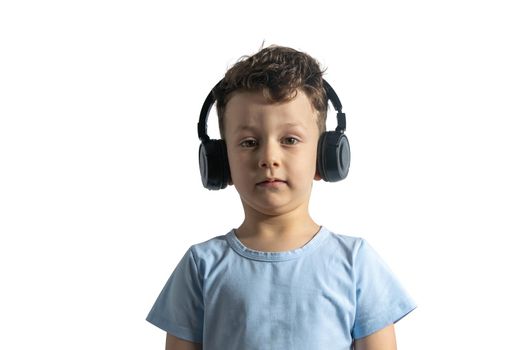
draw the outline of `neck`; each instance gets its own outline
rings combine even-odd
[[[283,214],[269,215],[252,210],[245,205],[245,218],[243,222],[236,231],[237,235],[244,238],[250,237],[255,238],[268,239],[288,237],[295,237],[315,234],[320,228],[309,215],[308,208],[300,208]]]

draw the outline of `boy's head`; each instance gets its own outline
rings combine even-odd
[[[307,208],[313,180],[320,178],[316,171],[316,159],[319,136],[324,132],[327,107],[327,100],[322,73],[318,63],[308,55],[289,48],[272,46],[262,50],[252,56],[240,61],[227,72],[222,82],[214,89],[220,124],[221,136],[225,141],[227,149],[231,179],[241,198],[245,211],[263,213],[267,215],[277,215]]]
[[[260,92],[269,103],[277,103],[291,101],[300,90],[305,93],[316,113],[318,129],[320,134],[326,130],[327,98],[323,85],[322,71],[317,61],[307,54],[287,47],[277,46],[271,46],[261,50],[252,56],[245,56],[226,72],[225,76],[221,82],[213,91],[216,103],[221,138],[225,139],[225,118],[226,106],[234,94],[241,92]]]
[[[302,169],[302,177],[311,184],[313,178],[333,182],[344,179],[348,172],[350,153],[348,141],[344,134],[346,127],[346,120],[337,94],[322,77],[323,73],[317,61],[308,55],[293,49],[279,46],[270,46],[251,56],[245,56],[227,71],[224,78],[215,86],[203,104],[198,125],[198,133],[202,143],[199,149],[199,162],[203,186],[209,189],[221,189],[233,183],[237,186],[246,178],[241,174],[247,170],[248,163],[273,155],[296,154],[290,159],[287,155],[284,159],[300,160],[301,164],[308,164],[308,169]],[[206,123],[208,114],[215,101],[218,114],[221,140],[211,140],[206,133]],[[337,127],[335,131],[325,131],[328,99],[337,111]],[[304,139],[295,137],[293,125],[302,127]],[[265,171],[271,180],[273,168]],[[248,148],[251,156],[242,159],[237,157],[248,154]],[[280,146],[274,148],[275,142]],[[294,165],[294,169],[302,168]],[[296,150],[289,154],[290,149]],[[301,154],[296,153],[300,148]]]

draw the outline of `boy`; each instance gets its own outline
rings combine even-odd
[[[307,54],[286,47],[270,46],[236,63],[214,89],[222,140],[209,149],[209,139],[205,133],[205,127],[199,122],[199,137],[204,138],[200,156],[204,187],[217,189],[233,183],[239,195],[246,215],[242,224],[228,233],[190,247],[177,266],[146,319],[167,332],[166,349],[243,350],[269,349],[274,350],[347,350],[353,347],[358,350],[396,350],[393,324],[414,309],[415,305],[386,265],[365,240],[333,233],[310,218],[308,208],[313,180],[328,177],[319,158],[327,111],[327,97],[334,103],[337,98],[323,79],[319,63]],[[218,164],[207,164],[207,154],[223,158],[222,170],[213,169]],[[345,178],[348,168],[346,160],[335,159],[343,167],[335,181]],[[339,135],[343,152],[337,158],[349,158],[349,150],[344,151],[346,139]],[[340,112],[337,132],[342,135]],[[210,182],[208,176],[219,178],[218,183]]]

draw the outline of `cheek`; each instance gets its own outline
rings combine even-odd
[[[304,151],[301,155],[297,155],[294,159],[293,165],[292,165],[290,170],[297,174],[303,175],[312,173],[312,179],[315,174],[316,166],[316,149],[309,149]],[[305,181],[309,181],[312,180],[308,177],[305,177]]]
[[[233,151],[228,151],[228,158],[230,165],[231,166],[239,168],[241,163],[246,164],[249,159],[248,160],[247,154],[245,154]]]
[[[246,177],[241,175],[241,174],[245,173],[249,167],[249,160],[246,155],[241,154],[233,152],[228,152],[228,161],[232,178],[234,180],[241,180]]]
[[[311,170],[315,176],[317,165],[317,144],[313,149],[310,154],[311,160],[310,164],[311,166]]]

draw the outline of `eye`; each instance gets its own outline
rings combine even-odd
[[[257,146],[257,141],[254,139],[247,139],[240,142],[240,146],[244,148],[252,148],[256,146]]]
[[[286,145],[294,145],[298,143],[300,141],[297,138],[293,137],[287,137],[283,139],[283,143]]]

